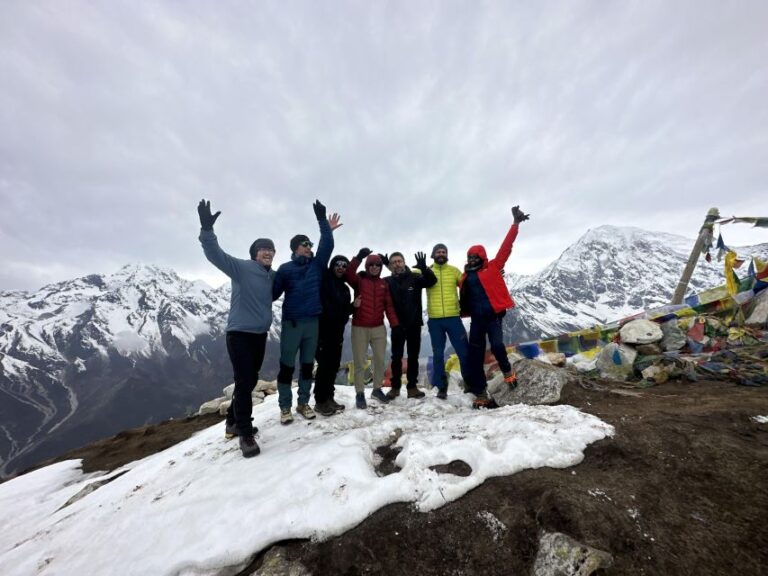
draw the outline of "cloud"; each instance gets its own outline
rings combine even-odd
[[[39,282],[116,269],[129,261],[170,266],[189,276],[211,275],[197,243],[196,203],[205,196],[223,213],[216,230],[226,250],[244,255],[255,236],[275,238],[279,262],[287,258],[289,237],[298,232],[317,235],[310,204],[319,197],[346,223],[337,235],[338,250],[351,255],[363,244],[380,251],[428,251],[436,241],[448,243],[455,262],[472,243],[494,246],[503,237],[513,203],[534,215],[521,234],[511,266],[528,274],[556,256],[591,226],[625,223],[694,237],[709,206],[742,215],[763,215],[768,150],[766,38],[762,30],[768,11],[764,2],[746,2],[735,9],[720,4],[641,2],[617,5],[552,3],[542,7],[491,2],[481,6],[424,2],[406,5],[335,2],[135,4],[126,2],[57,4],[19,1],[6,3],[0,30],[0,177],[0,255],[6,264],[0,272],[0,289],[37,288]]]

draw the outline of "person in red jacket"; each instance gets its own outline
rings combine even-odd
[[[487,407],[490,403],[486,389],[487,385],[484,370],[484,362],[486,346],[486,337],[507,383],[511,386],[516,386],[516,380],[503,343],[502,319],[507,310],[515,306],[504,281],[503,269],[511,253],[512,246],[517,236],[520,223],[530,218],[516,206],[511,209],[514,220],[494,259],[489,261],[484,247],[480,245],[470,247],[467,253],[467,262],[464,273],[459,282],[461,315],[471,317],[469,340],[468,371],[470,375],[471,391],[477,397],[473,404],[476,407]]]
[[[362,248],[350,263],[345,275],[346,281],[354,288],[355,294],[351,335],[354,369],[354,383],[356,391],[356,408],[367,409],[364,393],[364,377],[365,365],[369,343],[373,353],[373,390],[371,397],[383,403],[390,401],[381,389],[385,368],[385,357],[387,342],[386,330],[384,324],[385,313],[392,328],[398,327],[399,323],[393,304],[388,285],[381,277],[382,259],[367,248]],[[365,271],[357,273],[358,266],[365,257]]]

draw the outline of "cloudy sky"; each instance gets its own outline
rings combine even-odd
[[[206,197],[222,214],[215,228],[224,250],[243,257],[255,237],[271,236],[278,246],[277,263],[289,258],[289,237],[300,232],[318,238],[311,205],[316,197],[341,214],[344,225],[336,234],[338,251],[350,255],[365,244],[378,251],[427,251],[438,241],[448,244],[453,263],[475,242],[495,248],[511,222],[510,207],[516,203],[533,216],[524,226],[508,269],[523,273],[537,272],[592,226],[629,225],[695,237],[708,208],[718,206],[724,215],[768,216],[768,8],[765,1],[512,2],[440,1],[157,2],[4,0],[0,34],[0,290],[27,289],[89,273],[110,273],[127,263],[154,263],[217,285],[225,280],[204,258],[198,243],[197,202]],[[768,242],[768,231],[741,226],[723,227],[727,244]]]

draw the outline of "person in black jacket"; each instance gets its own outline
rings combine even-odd
[[[319,322],[319,339],[316,353],[317,367],[314,386],[315,410],[325,416],[331,416],[345,409],[344,405],[336,402],[334,398],[334,382],[340,366],[345,328],[353,309],[350,290],[343,279],[350,261],[344,255],[338,255],[333,257],[323,275],[321,287],[322,312]]]
[[[426,395],[417,387],[421,338],[421,332],[423,324],[422,311],[422,289],[435,285],[438,279],[426,263],[426,254],[421,252],[416,254],[416,269],[421,273],[414,273],[406,264],[402,253],[394,252],[388,259],[388,266],[393,274],[385,279],[388,284],[396,313],[401,324],[391,330],[392,361],[391,366],[391,389],[387,395],[391,400],[399,396],[401,387],[403,354],[407,346],[407,392],[408,398],[422,398]]]

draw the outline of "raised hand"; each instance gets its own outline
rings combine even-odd
[[[359,261],[363,261],[367,256],[371,254],[371,250],[369,248],[365,247],[360,249],[356,256],[357,260]]]
[[[332,231],[342,226],[343,225],[340,220],[340,215],[336,213],[332,213],[328,219],[328,221]]]
[[[423,252],[418,252],[414,255],[416,262],[416,268],[422,270],[427,267],[426,260],[426,254]]]
[[[379,253],[378,256],[380,257],[383,266],[387,267],[389,266],[389,262],[388,253],[384,254]]]
[[[211,215],[210,201],[206,202],[203,198],[198,205],[198,211],[201,227],[204,230],[212,230],[215,222],[221,213],[221,211],[217,211],[215,214]]]
[[[316,217],[318,221],[322,221],[326,219],[326,207],[317,199],[313,204],[313,209]]]
[[[512,208],[512,212],[515,224],[518,224],[524,221],[529,220],[530,216],[531,215],[523,213],[519,206],[515,206]]]

